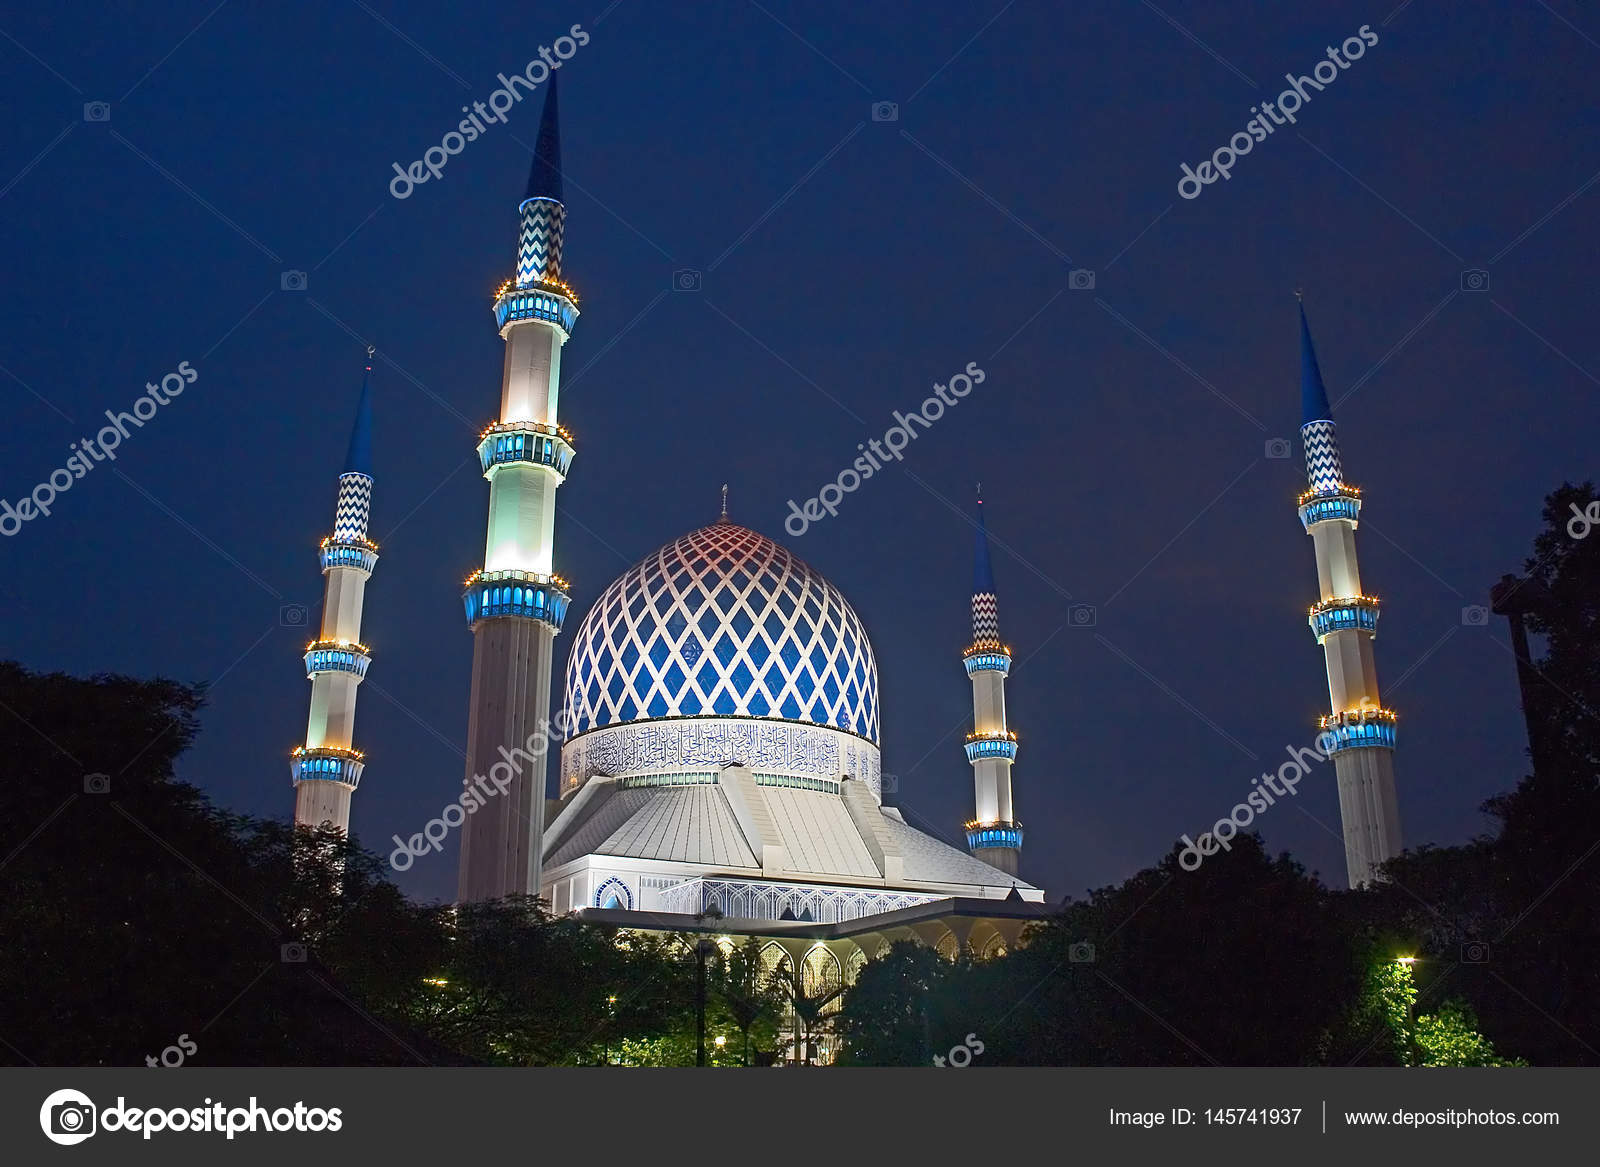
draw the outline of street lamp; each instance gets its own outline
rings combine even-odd
[[[604,1064],[609,1065],[609,1031],[614,1022],[614,1009],[617,999],[616,995],[608,995],[607,999],[608,1009],[607,1023],[603,1045],[603,1051]]]
[[[718,947],[713,940],[703,938],[696,943],[695,949],[698,962],[696,988],[697,1067],[705,1067],[707,1063],[705,1041],[705,1023],[707,999],[707,962],[710,956]]]

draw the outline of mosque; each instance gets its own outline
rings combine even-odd
[[[978,503],[970,638],[959,656],[973,692],[973,723],[963,747],[975,784],[964,852],[908,824],[879,756],[880,696],[875,658],[867,631],[840,589],[780,544],[722,514],[709,524],[664,544],[608,585],[571,633],[559,712],[552,716],[557,642],[571,598],[555,568],[555,495],[574,463],[573,438],[558,422],[561,353],[579,318],[577,293],[563,280],[565,221],[555,75],[551,76],[520,221],[515,275],[497,291],[492,310],[506,349],[498,420],[481,433],[476,452],[489,487],[485,562],[465,583],[464,611],[474,644],[464,787],[478,786],[497,763],[519,763],[462,818],[458,894],[461,903],[537,893],[557,912],[640,929],[762,937],[811,982],[839,984],[898,938],[985,957],[1017,944],[1024,926],[1045,914],[1045,892],[1018,876],[1023,833],[1013,800],[1012,771],[1019,747],[1004,706],[1012,654],[1001,638],[982,503]],[[1299,511],[1316,548],[1322,597],[1308,619],[1326,654],[1333,713],[1321,724],[1335,755],[1353,887],[1400,847],[1392,768],[1393,714],[1379,706],[1371,648],[1378,604],[1361,593],[1353,537],[1361,498],[1343,479],[1331,414],[1305,331],[1305,439],[1311,487]],[[371,500],[370,362],[337,500],[334,534],[320,547],[326,592],[320,632],[304,656],[312,697],[306,742],[291,758],[297,823],[347,825],[365,762],[352,743],[356,694],[371,657],[359,640],[362,599],[378,555],[366,532]],[[527,746],[560,741],[558,797],[547,798],[547,757]]]

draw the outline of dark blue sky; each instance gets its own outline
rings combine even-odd
[[[1124,878],[1225,813],[1287,744],[1306,744],[1327,697],[1321,658],[1304,620],[1316,587],[1311,545],[1293,513],[1301,465],[1263,456],[1298,424],[1296,285],[1303,285],[1352,480],[1367,491],[1360,536],[1364,583],[1386,603],[1377,650],[1386,700],[1400,711],[1399,791],[1407,843],[1457,843],[1486,826],[1476,806],[1524,772],[1524,744],[1504,623],[1464,627],[1461,612],[1525,555],[1547,489],[1592,475],[1599,362],[1593,320],[1600,19],[1573,3],[1249,6],[1214,3],[553,5],[221,4],[12,9],[0,24],[6,110],[0,224],[9,277],[0,286],[0,494],[14,502],[68,458],[69,444],[186,359],[200,378],[39,519],[0,543],[1,652],[39,670],[157,674],[214,684],[203,735],[180,769],[226,807],[286,819],[293,808],[285,754],[305,732],[304,629],[280,626],[280,607],[320,602],[315,543],[327,531],[366,341],[377,344],[374,537],[383,545],[362,631],[376,654],[356,723],[369,763],[352,822],[370,845],[417,830],[459,789],[471,653],[458,588],[481,559],[486,497],[472,445],[497,408],[502,354],[489,297],[510,271],[537,102],[527,100],[401,203],[386,184],[493,89],[576,22],[592,37],[561,72],[568,211],[565,271],[584,313],[566,353],[561,414],[579,449],[557,520],[557,567],[577,588],[570,629],[607,582],[656,546],[713,518],[726,480],[734,518],[784,541],[844,590],[872,634],[880,667],[885,759],[915,820],[954,839],[973,802],[961,745],[971,698],[958,656],[969,633],[972,482],[984,482],[1011,676],[1024,873],[1057,897]],[[795,540],[781,531],[787,500],[809,498],[892,420],[972,360],[989,378],[831,518]],[[1267,100],[1365,24],[1380,42],[1197,200],[1178,197],[1179,165],[1209,158]],[[1257,822],[1266,839],[1338,884],[1344,876],[1331,767]],[[454,892],[454,853],[419,862],[400,883],[425,899]],[[676,269],[703,271],[700,292],[670,291]],[[1466,268],[1490,272],[1488,291],[1461,291]],[[279,290],[287,269],[309,272],[305,292]],[[1069,622],[1075,603],[1098,609],[1092,628]],[[84,121],[84,102],[104,100],[110,121]],[[1071,289],[1071,268],[1096,271],[1093,289]],[[878,100],[898,103],[898,121],[871,120]]]

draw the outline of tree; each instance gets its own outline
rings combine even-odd
[[[1523,1061],[1498,1057],[1491,1042],[1477,1030],[1477,1019],[1470,1006],[1457,997],[1444,1001],[1434,1013],[1417,1015],[1418,992],[1414,977],[1414,958],[1379,958],[1369,966],[1363,997],[1351,1018],[1357,1031],[1367,1031],[1363,1050],[1373,1055],[1365,1060],[1370,1063],[1427,1067],[1496,1067],[1526,1065]]]
[[[411,904],[389,880],[386,862],[332,828],[313,830],[226,813],[174,776],[175,762],[197,732],[203,692],[168,680],[38,675],[0,661],[0,848],[8,894],[0,897],[0,935],[6,936],[6,959],[0,963],[0,1063],[61,1065],[137,1065],[188,1035],[195,1065],[551,1064],[596,1061],[607,1037],[647,1039],[680,1030],[685,995],[679,960],[667,959],[665,939],[554,919],[533,899],[452,909]]]
[[[895,943],[888,952],[864,965],[845,994],[835,1025],[842,1042],[840,1064],[884,1066],[930,1066],[935,1048],[935,1033],[941,1039],[954,1030],[945,1020],[958,970],[935,950],[907,939]],[[936,1049],[948,1048],[949,1040]]]
[[[428,983],[432,990],[417,1019],[433,1033],[482,1061],[500,1065],[541,1066],[598,1062],[607,1045],[620,1047],[624,1041],[657,1038],[672,1028],[683,1007],[682,975],[664,938],[636,933],[623,934],[589,925],[574,917],[552,917],[540,900],[521,896],[459,907],[446,954]]]
[[[749,1067],[752,1032],[759,1028],[774,1029],[773,1023],[788,996],[762,965],[762,943],[756,937],[749,937],[730,951],[720,952],[714,968],[714,995],[721,1009],[741,1035],[743,1047],[742,1064]]]
[[[405,1005],[440,933],[436,914],[407,904],[382,877],[382,862],[341,838],[226,813],[174,776],[175,762],[196,734],[204,692],[172,681],[34,674],[11,662],[0,662],[0,851],[5,863],[6,894],[0,897],[0,935],[6,936],[6,959],[0,966],[0,1059],[12,1064],[139,1065],[186,1034],[197,1047],[190,1060],[209,1065],[405,1064],[462,1060],[408,1025]],[[325,899],[328,882],[342,882],[344,895]]]
[[[844,986],[821,983],[808,986],[803,966],[794,964],[787,956],[779,963],[775,979],[788,1005],[789,1013],[795,1024],[796,1062],[809,1067],[812,1063],[812,1051],[817,1037],[830,1027],[829,1007],[844,993]]]
[[[1595,498],[1593,485],[1562,484],[1543,503],[1544,524],[1523,567],[1532,604],[1527,623],[1544,650],[1532,660],[1531,680],[1525,701],[1534,765],[1512,790],[1484,802],[1492,830],[1463,847],[1419,849],[1385,865],[1391,882],[1374,890],[1369,911],[1388,926],[1419,938],[1418,954],[1457,964],[1451,988],[1463,996],[1495,1042],[1539,1064],[1595,1064],[1600,1046],[1600,865],[1591,851],[1600,833],[1600,537],[1576,523]]]

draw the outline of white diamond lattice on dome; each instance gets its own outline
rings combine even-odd
[[[634,566],[605,590],[578,629],[567,673],[566,702],[578,733],[614,724],[672,716],[770,717],[829,726],[879,741],[877,674],[871,647],[859,620],[838,589],[791,553],[759,533],[726,521],[687,534]]]

